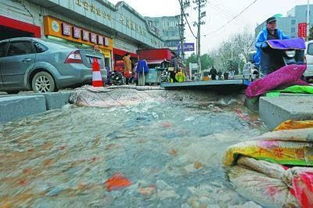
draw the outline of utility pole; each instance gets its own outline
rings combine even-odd
[[[194,23],[194,27],[196,24],[197,28],[197,57],[199,69],[199,72],[201,72],[201,38],[201,25],[205,24],[205,22],[200,20],[206,16],[206,11],[202,12],[201,9],[206,6],[207,0],[193,0],[193,1],[197,6],[193,9],[197,9],[198,11],[198,21]]]
[[[179,52],[181,56],[182,60],[184,60],[184,39],[185,41],[184,33],[185,27],[184,16],[186,15],[185,10],[186,8],[190,6],[190,1],[188,0],[179,0],[181,10],[180,21],[180,28],[179,26],[180,34],[179,32],[180,36],[180,50]]]
[[[307,35],[306,39],[308,42],[309,38],[310,26],[310,0],[308,0],[307,3]]]

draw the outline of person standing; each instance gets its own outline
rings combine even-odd
[[[175,68],[173,66],[169,72],[170,72],[170,81],[171,83],[176,82],[177,82],[176,78],[175,77],[177,72]]]
[[[222,74],[221,70],[220,72],[219,70],[217,74],[218,75],[217,79],[218,77],[218,80],[222,80],[223,79]]]
[[[272,72],[271,71],[269,64],[270,59],[269,55],[266,50],[268,46],[266,42],[267,40],[278,39],[282,40],[285,39],[289,39],[289,37],[283,33],[280,29],[277,29],[276,19],[275,17],[271,17],[266,20],[266,28],[263,29],[258,35],[256,39],[256,43],[255,46],[257,50],[257,52],[254,57],[254,61],[256,66],[260,66],[262,74],[266,75]]]
[[[228,80],[229,76],[229,75],[228,71],[225,71],[223,75],[224,76],[224,80]]]
[[[148,72],[149,72],[149,68],[146,60],[144,59],[137,61],[136,73],[138,78],[138,82],[137,82],[139,86],[144,86],[146,81],[145,82],[145,77]]]
[[[211,74],[211,79],[213,80],[217,80],[216,79],[217,74],[218,74],[216,69],[215,69],[213,65],[209,73],[210,76]]]
[[[177,73],[175,74],[175,78],[177,81],[178,82],[184,82],[186,78],[186,77],[182,69],[179,69]]]
[[[126,53],[123,58],[124,66],[123,75],[124,75],[126,79],[126,83],[128,86],[129,82],[129,81],[132,76],[132,63],[130,58],[130,54],[128,53]]]

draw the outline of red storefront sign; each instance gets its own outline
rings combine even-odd
[[[32,33],[34,37],[40,38],[41,36],[41,28],[38,26],[24,22],[17,20],[13,19],[3,16],[0,15],[0,26],[2,26],[10,28],[27,32]]]
[[[299,23],[298,26],[298,37],[306,38],[307,36],[307,23]]]

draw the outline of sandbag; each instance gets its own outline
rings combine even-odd
[[[312,120],[298,121],[290,120],[286,120],[288,121],[283,122],[274,129],[274,131],[282,130],[295,129],[312,128],[313,128],[313,122]]]
[[[298,207],[309,208],[313,207],[313,168],[303,168],[301,167],[287,168],[274,163],[270,163],[265,161],[252,159],[252,158],[243,157],[238,160],[238,165],[234,166],[228,168],[228,176],[230,181],[236,190],[238,192],[243,196],[260,204],[266,207]]]
[[[295,129],[275,131],[269,132],[259,136],[253,138],[249,141],[243,142],[229,147],[225,153],[224,158],[224,165],[228,166],[236,164],[238,158],[241,155],[254,158],[256,159],[260,159],[284,165],[290,165],[313,166],[313,155],[312,151],[313,145],[313,128],[305,128],[301,129]],[[306,121],[306,125],[312,123],[312,121]],[[282,127],[285,123],[279,125]],[[302,123],[300,122],[294,122],[297,123]]]
[[[292,86],[291,86],[281,90],[274,90],[267,93],[266,94],[267,97],[277,97],[281,94],[279,93],[292,93],[309,94],[313,94],[313,86],[307,85],[294,85]]]
[[[239,143],[228,148],[224,156],[224,164],[230,181],[234,187],[241,195],[262,205],[268,207],[301,207],[308,208],[313,207],[313,128],[304,128],[312,126],[313,121],[286,121],[277,127],[276,131],[266,133],[260,136],[254,138],[250,141]],[[293,127],[296,129],[287,129]]]
[[[272,164],[267,166],[273,166],[272,170],[276,170],[274,175],[281,176],[278,178],[269,176],[265,173],[263,173],[253,170],[248,167],[240,165],[232,166],[228,171],[228,176],[231,183],[237,192],[246,198],[254,201],[265,207],[300,207],[297,198],[290,192],[289,188],[282,179],[285,171],[280,169],[281,168],[277,165]],[[255,160],[255,166],[259,165],[259,161]],[[262,165],[260,165],[261,170]]]

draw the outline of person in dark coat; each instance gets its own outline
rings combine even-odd
[[[223,75],[224,76],[224,80],[228,80],[229,76],[229,74],[226,70]]]
[[[169,71],[170,75],[170,78],[171,82],[177,82],[176,78],[175,78],[177,71],[174,67],[170,69],[172,70]]]
[[[222,80],[222,72],[220,71],[218,71],[217,76],[218,74],[218,79],[221,80]]]
[[[210,76],[211,74],[211,79],[213,80],[217,80],[216,79],[217,74],[218,74],[216,69],[215,69],[213,65],[209,73]]]

